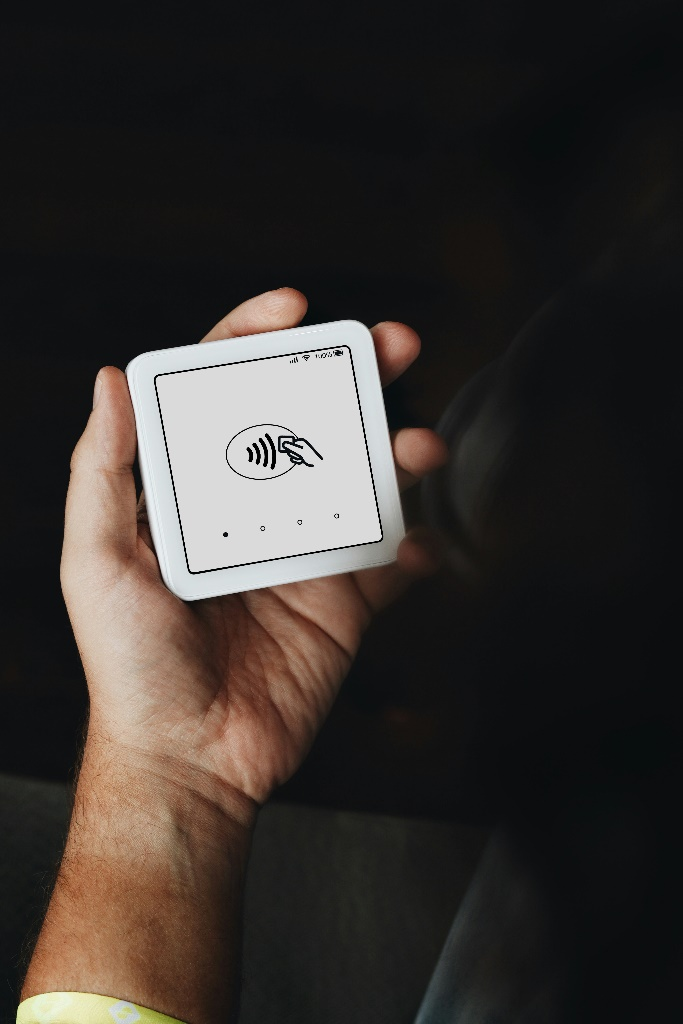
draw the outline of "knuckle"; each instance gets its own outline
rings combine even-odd
[[[78,471],[82,464],[84,459],[84,451],[82,443],[82,439],[79,439],[72,452],[70,462],[70,470],[72,473]]]

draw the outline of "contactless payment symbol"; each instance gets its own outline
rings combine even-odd
[[[232,438],[226,449],[226,459],[231,469],[240,476],[256,480],[273,479],[287,473],[297,465],[312,468],[324,458],[307,439],[298,436],[291,430],[280,425],[270,424],[258,424],[243,429]]]

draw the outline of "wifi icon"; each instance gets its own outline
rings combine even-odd
[[[306,361],[310,358],[310,355],[308,354],[304,354],[302,358]]]

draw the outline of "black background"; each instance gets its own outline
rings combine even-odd
[[[434,425],[451,396],[482,366],[501,352],[543,301],[635,224],[655,227],[678,215],[683,165],[681,38],[675,5],[637,2],[549,4],[480,0],[475,4],[371,5],[223,5],[218,12],[177,4],[158,9],[123,3],[68,22],[61,8],[34,16],[26,5],[3,17],[0,66],[4,110],[0,253],[2,296],[3,597],[0,624],[0,770],[46,778],[67,779],[74,763],[86,701],[85,682],[59,586],[59,563],[70,454],[88,418],[95,374],[106,363],[121,367],[142,350],[196,342],[228,309],[260,291],[288,284],[304,291],[310,302],[306,325],[350,317],[364,323],[400,319],[416,329],[424,342],[420,360],[385,393],[390,425]],[[380,615],[305,766],[279,795],[328,806],[461,817],[473,782],[461,771],[460,741],[469,724],[458,684],[458,656],[473,617],[466,589],[445,570]],[[405,501],[409,523],[421,519],[416,493]]]

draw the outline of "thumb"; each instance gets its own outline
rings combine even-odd
[[[72,575],[78,578],[116,571],[127,564],[137,551],[137,527],[135,483],[132,468],[136,452],[136,433],[134,413],[125,374],[115,366],[105,366],[99,371],[96,382],[93,408],[84,431],[74,448],[70,466],[71,472],[66,501],[64,537],[62,553],[61,575],[63,584]]]

